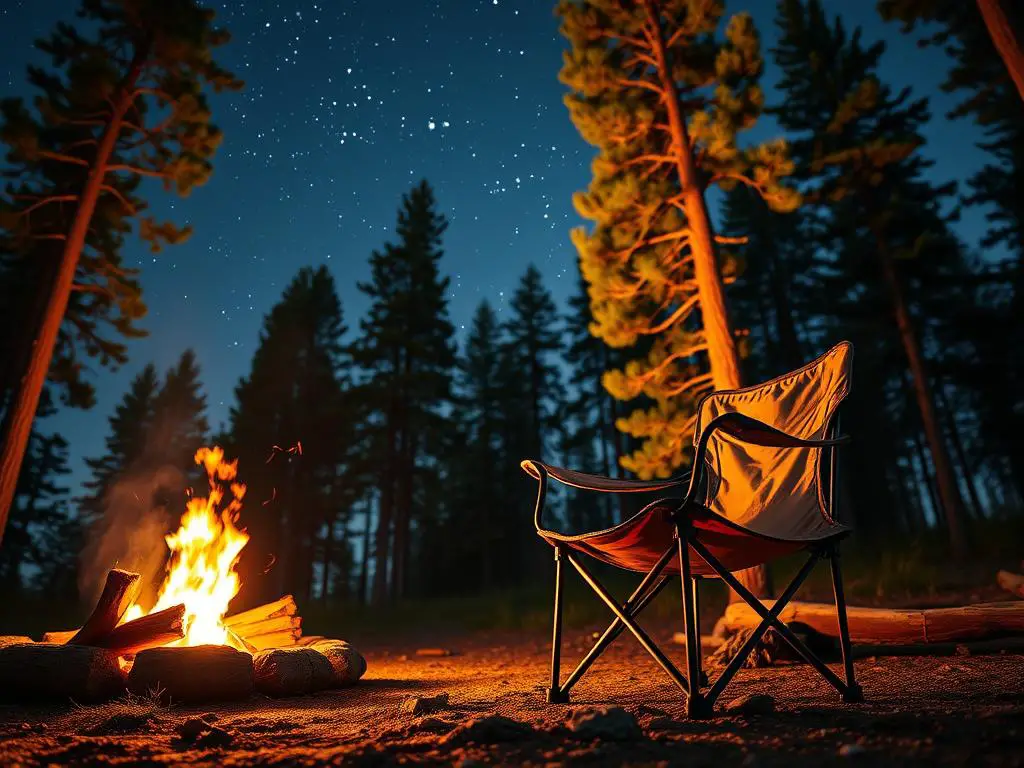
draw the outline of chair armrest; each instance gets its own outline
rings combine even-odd
[[[649,492],[684,486],[690,482],[688,476],[658,481],[641,481],[609,478],[547,465],[537,460],[528,459],[521,462],[521,466],[526,473],[538,481],[538,492],[535,506],[534,521],[537,532],[547,531],[540,522],[546,498],[547,480],[551,477],[566,485],[586,490],[617,493],[630,492]]]
[[[528,459],[520,463],[525,472],[535,479],[541,480],[541,472],[565,485],[585,490],[609,493],[627,493],[652,492],[686,485],[689,477],[685,476],[657,481],[651,481],[611,478],[605,476],[585,473],[545,464],[537,460]]]

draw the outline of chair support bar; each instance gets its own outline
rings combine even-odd
[[[635,619],[640,613],[661,591],[670,579],[663,575],[654,586],[649,589],[652,582],[657,579],[671,558],[675,550],[674,545],[669,548],[643,580],[622,607],[623,612]],[[624,631],[625,626],[620,618],[616,617],[588,653],[581,661],[558,691],[563,697],[567,697],[572,688],[600,655]]]
[[[724,581],[729,586],[762,618],[762,625],[758,627],[758,632],[764,633],[766,623],[777,631],[780,635],[806,662],[812,666],[845,698],[852,693],[844,682],[811,652],[803,642],[783,623],[730,572],[714,557],[697,538],[690,540],[690,545]],[[785,604],[778,601],[775,606],[781,611]]]
[[[565,557],[574,566],[581,576],[616,616],[637,639],[640,643],[663,669],[683,692],[689,695],[690,687],[686,679],[666,656],[658,648],[642,628],[625,612],[618,605],[605,589],[576,557],[573,553],[566,553]]]

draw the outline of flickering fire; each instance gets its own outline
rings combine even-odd
[[[235,481],[238,461],[226,461],[220,447],[204,448],[197,450],[194,460],[205,468],[209,482],[209,496],[190,498],[178,530],[164,538],[171,552],[166,575],[155,605],[147,612],[137,604],[132,605],[124,617],[126,621],[180,604],[185,604],[184,638],[173,645],[229,644],[229,634],[222,621],[230,602],[239,591],[240,581],[235,568],[240,553],[249,540],[248,534],[235,527],[246,486]],[[231,497],[226,506],[220,509],[225,499],[225,484]]]

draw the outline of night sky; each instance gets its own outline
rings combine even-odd
[[[152,257],[141,245],[130,248],[127,260],[140,266],[150,336],[129,346],[130,363],[117,372],[98,371],[99,403],[89,412],[65,411],[51,421],[71,442],[75,483],[85,477],[81,457],[102,453],[107,418],[135,373],[149,361],[166,370],[188,346],[197,350],[214,427],[226,420],[237,380],[247,373],[262,320],[300,266],[328,263],[338,284],[348,326],[355,329],[366,304],[355,283],[368,277],[367,256],[391,237],[400,196],[422,177],[430,180],[449,222],[443,268],[451,277],[451,316],[460,334],[484,297],[501,309],[529,263],[538,265],[560,302],[574,289],[576,263],[568,232],[579,223],[570,196],[587,185],[592,151],[578,136],[561,101],[565,89],[557,80],[563,46],[550,0],[239,0],[211,3],[234,38],[217,59],[247,82],[246,91],[214,99],[214,120],[226,135],[210,183],[182,201],[152,189],[153,212],[195,227],[191,240]],[[889,42],[882,78],[896,87],[912,85],[916,93],[931,96],[935,119],[927,132],[936,180],[964,179],[984,161],[973,125],[940,119],[953,102],[937,88],[948,66],[941,52],[922,49],[876,16],[872,0],[833,0],[825,4],[831,12],[841,11],[849,27],[863,25],[865,40]],[[59,19],[71,21],[74,0],[8,0],[0,5],[0,84],[3,96],[25,94],[25,64],[39,60],[31,44]],[[731,0],[728,8],[753,12],[767,53],[774,39],[774,0]],[[974,246],[982,228],[979,212],[971,212],[960,223],[960,233]],[[775,129],[766,118],[750,136],[771,137]],[[769,60],[764,83],[771,98],[776,75]]]

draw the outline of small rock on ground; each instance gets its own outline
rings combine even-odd
[[[528,724],[500,715],[487,715],[474,718],[457,727],[453,731],[443,738],[441,743],[450,745],[466,743],[491,744],[523,740],[531,737],[534,733],[534,729]]]
[[[775,708],[775,701],[772,696],[763,694],[752,694],[741,696],[731,701],[724,707],[724,711],[728,714],[749,715],[758,715],[769,714],[773,712]]]
[[[435,696],[418,696],[405,699],[402,703],[400,709],[401,713],[410,714],[415,716],[432,713],[447,708],[449,701],[449,693],[443,693]]]
[[[615,741],[626,741],[638,739],[643,735],[634,715],[619,707],[603,707],[601,708],[574,710],[567,720],[567,727],[578,737],[584,739],[601,739]]]

